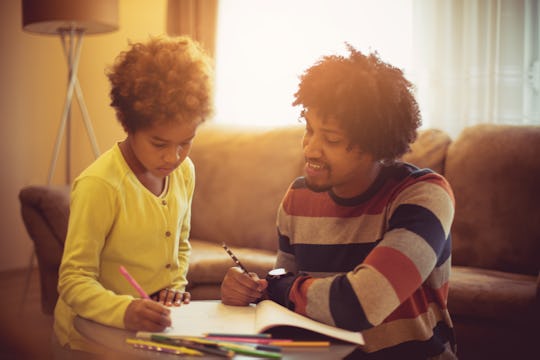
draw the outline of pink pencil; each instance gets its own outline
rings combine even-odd
[[[136,281],[128,272],[125,268],[125,267],[120,265],[119,270],[122,274],[133,287],[133,288],[137,290],[141,297],[146,299],[150,299],[150,298],[147,294],[142,288]]]
[[[217,341],[234,342],[239,342],[259,344],[269,344],[278,341],[282,343],[290,342],[294,341],[291,339],[281,339],[265,338],[247,337],[243,337],[240,335],[236,337],[232,335],[230,336],[216,336],[206,335],[205,339]]]

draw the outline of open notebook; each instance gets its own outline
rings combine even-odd
[[[268,332],[282,336],[297,336],[305,338],[311,335],[328,337],[333,339],[356,344],[363,345],[364,341],[361,333],[346,330],[321,323],[295,313],[280,305],[270,300],[266,300],[254,305],[242,307],[225,305],[218,301],[193,301],[189,304],[171,308],[172,326],[168,328],[162,333],[170,337],[179,336],[203,336],[209,333],[252,334]],[[152,333],[138,332],[136,337],[147,337]]]

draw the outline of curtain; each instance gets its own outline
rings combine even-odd
[[[200,43],[211,56],[214,57],[215,51],[216,34],[218,7],[218,0],[168,0],[167,19],[167,31],[170,36],[188,35]]]
[[[538,0],[413,0],[413,50],[412,79],[417,87],[417,95],[425,125],[443,129],[454,137],[465,127],[478,123],[540,124],[540,33],[539,26],[540,12]]]

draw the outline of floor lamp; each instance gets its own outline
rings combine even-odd
[[[99,156],[99,149],[78,79],[77,74],[83,39],[85,34],[97,34],[111,32],[118,29],[118,0],[22,0],[22,15],[23,29],[28,32],[40,34],[59,36],[61,41],[68,68],[68,82],[63,110],[57,134],[48,176],[47,185],[51,184],[60,150],[60,146],[65,133],[66,136],[66,184],[70,184],[71,142],[71,104],[75,93],[84,123],[95,157]],[[35,248],[33,249],[29,263],[21,308],[23,307],[26,299],[35,256]]]
[[[70,136],[71,116],[71,106],[74,94],[76,95],[84,124],[95,156],[99,156],[99,149],[85,103],[81,88],[78,81],[77,74],[83,39],[86,34],[97,34],[111,32],[118,29],[118,0],[23,0],[22,4],[23,18],[23,30],[34,33],[59,36],[61,41],[68,68],[68,82],[63,110],[54,148],[48,176],[47,184],[51,184],[60,150],[60,146],[65,133],[66,137],[66,183],[70,184],[70,162],[71,140]]]

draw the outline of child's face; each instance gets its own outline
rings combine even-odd
[[[159,178],[164,178],[177,168],[188,155],[198,127],[200,123],[195,121],[187,123],[167,122],[158,123],[148,128],[141,129],[130,135],[130,142],[132,150],[139,163],[143,166],[146,171]]]

